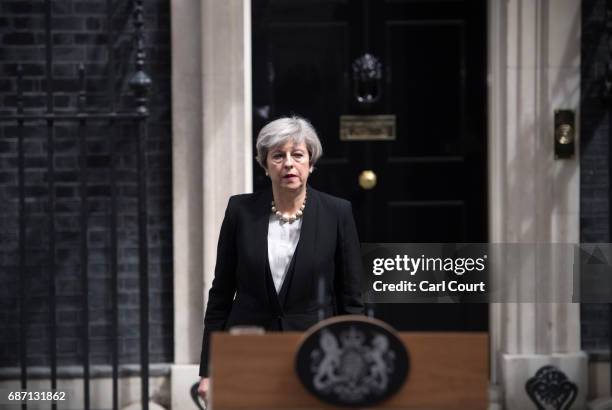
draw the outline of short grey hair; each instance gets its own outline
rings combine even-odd
[[[318,136],[314,128],[308,120],[298,116],[293,116],[289,117],[283,117],[270,122],[263,127],[259,133],[256,142],[257,162],[266,170],[266,160],[268,152],[274,147],[280,145],[284,145],[288,140],[298,144],[304,142],[309,153],[310,167],[314,165],[322,155],[322,146]]]

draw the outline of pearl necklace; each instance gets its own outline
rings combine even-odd
[[[303,203],[295,215],[290,215],[286,217],[279,211],[277,209],[273,200],[271,203],[271,213],[275,214],[282,222],[287,223],[292,223],[303,216],[303,212],[305,208],[306,202],[306,196]]]

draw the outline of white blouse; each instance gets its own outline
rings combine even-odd
[[[280,291],[294,253],[298,243],[301,229],[302,217],[291,223],[283,222],[276,215],[272,214],[269,219],[268,234],[267,238],[268,244],[268,254],[269,264],[273,280],[277,293],[281,292]]]

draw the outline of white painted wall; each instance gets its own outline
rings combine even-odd
[[[580,101],[580,46],[581,2],[577,0],[489,0],[489,180],[490,238],[493,243],[579,243],[579,153],[571,160],[554,160],[554,109],[574,109],[578,120]],[[555,303],[501,303],[490,305],[490,321],[492,371],[491,380],[494,405],[512,409],[533,406],[524,391],[524,383],[542,363],[556,363],[580,388],[581,395],[572,408],[584,408],[587,388],[587,357],[580,349],[580,326],[579,305]],[[556,267],[560,256],[552,254],[522,261],[515,272],[502,272],[498,279],[505,284],[516,280],[520,271],[545,271],[550,278],[535,296],[535,302],[545,302],[571,285],[571,276]],[[529,286],[518,278],[518,288]]]

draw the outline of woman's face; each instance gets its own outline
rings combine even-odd
[[[273,185],[278,189],[298,190],[305,187],[310,171],[310,159],[306,144],[302,142],[298,144],[290,140],[283,145],[279,145],[272,148],[267,154],[266,163],[267,169]]]

